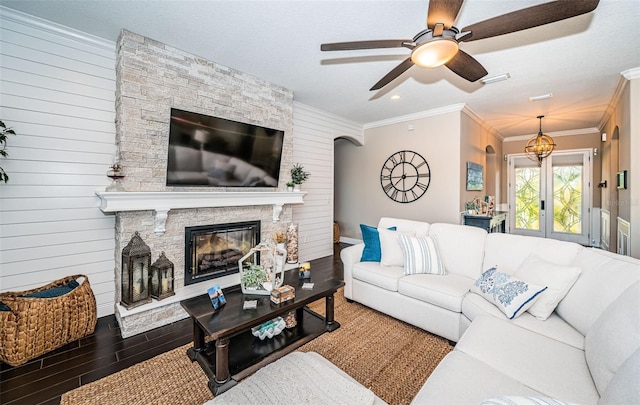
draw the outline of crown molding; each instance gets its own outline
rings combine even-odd
[[[568,136],[572,136],[589,134],[600,133],[600,129],[593,127],[561,131],[551,132],[544,132],[545,134],[550,136],[553,138]],[[538,133],[533,134],[516,136],[509,137],[504,139],[504,142],[523,141],[529,140]]]
[[[371,122],[363,124],[363,128],[364,130],[373,128],[386,126],[394,124],[402,123],[419,119],[440,115],[451,112],[462,111],[465,106],[464,102],[443,107],[406,115],[400,116],[378,121]]]
[[[490,133],[501,141],[504,141],[504,137],[500,134],[473,110],[465,104],[462,110],[465,114],[477,123],[485,130],[490,132]]]
[[[62,36],[75,41],[83,42],[89,45],[102,48],[109,51],[115,52],[116,47],[116,43],[66,26],[28,14],[0,5],[0,15],[2,19],[15,22],[21,24],[57,35]]]
[[[640,78],[640,68],[634,68],[622,72],[618,78],[618,81],[614,92],[598,125],[598,129],[603,130],[607,122],[611,117],[615,109],[618,104],[623,92],[627,85],[629,80]]]
[[[640,78],[640,67],[636,67],[622,72],[621,75],[625,77],[628,80],[636,79]]]

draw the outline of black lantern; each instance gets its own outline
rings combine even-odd
[[[151,266],[151,296],[158,300],[174,295],[174,264],[165,257],[165,252],[161,252],[160,256]]]
[[[137,231],[128,244],[122,251],[122,269],[121,304],[127,309],[151,302],[151,298],[149,286],[149,275],[151,260],[151,253],[150,249],[144,242]]]

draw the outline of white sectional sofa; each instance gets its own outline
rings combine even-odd
[[[383,217],[378,224],[382,261],[360,261],[365,244],[358,244],[342,250],[346,299],[358,302],[457,343],[454,350],[446,356],[426,382],[414,400],[414,404],[476,404],[490,399],[496,403],[518,403],[536,397],[582,404],[640,404],[640,261],[572,243],[540,238],[486,232],[479,228],[443,223],[429,223]],[[427,239],[433,242],[445,274],[406,274],[405,265],[412,251],[407,243]],[[499,277],[506,277],[524,288],[522,306],[515,298],[505,304],[498,293]],[[398,264],[398,246],[404,256]],[[493,302],[490,294],[482,294],[488,287],[493,293]],[[403,234],[403,243],[397,242]]]

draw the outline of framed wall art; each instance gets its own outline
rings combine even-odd
[[[466,191],[479,191],[483,190],[483,166],[472,162],[467,162]]]

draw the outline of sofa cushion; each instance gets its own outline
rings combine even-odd
[[[576,329],[585,335],[598,317],[628,287],[640,280],[640,260],[615,254],[598,249],[583,248],[570,264],[582,268],[582,273],[567,295],[558,305],[556,312]]]
[[[445,276],[426,274],[416,274],[401,278],[398,283],[398,292],[403,295],[413,298],[456,312],[461,312],[462,308],[462,301],[464,297],[468,292],[474,280],[464,276],[453,274],[448,274]]]
[[[557,314],[553,313],[550,317],[543,321],[538,319],[529,313],[526,312],[509,322],[516,325],[570,345],[584,351],[584,336],[561,318]],[[477,294],[466,294],[462,303],[462,313],[471,321],[480,316],[486,315],[490,315],[504,320],[508,320],[505,314],[497,308],[494,304],[489,302]]]
[[[547,286],[540,286],[523,281],[514,276],[499,271],[494,267],[484,272],[480,278],[472,285],[470,291],[479,295],[496,305],[510,320],[524,313],[535,301],[541,292],[545,291]]]
[[[548,318],[576,281],[581,273],[581,269],[576,266],[567,266],[557,265],[541,258],[535,253],[526,258],[514,275],[522,280],[539,285],[544,285],[548,288],[540,294],[534,303],[527,311],[539,319],[544,320]]]
[[[381,248],[380,243],[379,232],[376,227],[360,224],[360,227],[363,240],[365,246],[362,253],[360,261],[369,261],[380,262],[381,258]],[[395,226],[388,229],[394,231],[395,230]]]
[[[477,317],[457,344],[455,349],[467,354],[544,395],[566,401],[584,404],[597,402],[599,397],[586,361],[584,351],[518,326],[513,323],[490,316]],[[509,394],[528,395],[530,394],[511,391],[504,391],[498,394]]]
[[[640,347],[640,317],[638,313],[640,306],[640,281],[630,287],[606,309],[594,324],[585,337],[585,355],[598,391],[602,394],[620,366]]]
[[[498,233],[490,233],[486,238],[484,253],[484,257],[483,268],[487,268],[497,265],[500,271],[511,274],[515,273],[525,259],[531,254],[535,252],[545,252],[545,259],[558,265],[570,265],[578,253],[583,247],[575,243],[537,237]]]
[[[427,274],[444,275],[445,271],[440,258],[438,247],[437,240],[428,236],[422,237],[410,237],[399,233],[398,237],[404,256],[404,271],[406,275],[417,274]]]
[[[622,365],[611,380],[606,389],[602,395],[598,404],[640,404],[640,373],[640,349],[634,352]]]
[[[353,278],[390,291],[398,291],[398,282],[404,275],[404,271],[402,267],[392,267],[382,266],[376,262],[359,262],[354,265],[352,270]]]
[[[521,382],[509,376],[497,369],[465,353],[455,350],[447,354],[433,371],[412,402],[413,405],[476,404],[487,398],[508,393],[523,395],[540,396],[544,394],[526,386]]]
[[[414,232],[404,231],[392,231],[385,228],[378,228],[381,248],[381,258],[380,263],[384,266],[404,266],[404,255],[398,237],[400,233],[410,236],[414,236]]]
[[[382,217],[378,224],[378,228],[382,228],[386,229],[390,227],[396,227],[398,231],[404,233],[408,234],[412,234],[419,237],[428,235],[430,227],[429,223],[425,222],[403,219],[384,217]]]
[[[480,228],[461,225],[443,223],[431,224],[429,235],[437,238],[441,259],[447,272],[466,276],[473,279],[477,279],[481,274],[483,269],[482,266],[484,254],[484,245],[487,232]]]

